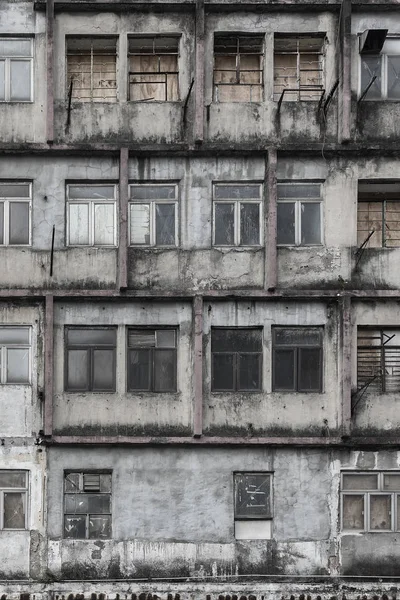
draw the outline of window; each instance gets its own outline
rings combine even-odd
[[[373,248],[400,247],[400,182],[360,182],[358,187],[357,224],[357,240],[358,246],[366,245]]]
[[[251,328],[238,328],[234,329],[220,328],[213,328],[211,339],[212,365],[212,391],[260,391],[262,386],[261,380],[262,368],[262,330]]]
[[[22,182],[0,182],[0,245],[30,245],[30,220],[32,191],[30,183]]]
[[[383,329],[363,328],[359,327],[357,334],[357,380],[359,389],[367,387],[372,391],[377,392],[396,392],[400,391],[400,330],[396,329]]]
[[[234,473],[235,500],[235,519],[259,519],[272,518],[272,474],[266,473],[249,473]]]
[[[130,186],[130,245],[159,246],[177,246],[177,224],[178,212],[177,199],[178,189],[176,184],[159,184],[157,185],[145,184]]]
[[[292,327],[288,328],[274,327],[272,331],[273,335],[273,391],[318,392],[322,392],[322,328],[318,327],[311,328],[299,327]]]
[[[81,539],[102,539],[111,537],[111,495],[112,477],[111,473],[88,473],[69,472],[64,474],[64,538]]]
[[[351,472],[342,474],[341,490],[342,502],[342,530],[347,531],[372,531],[377,532],[400,531],[400,472]]]
[[[97,185],[67,185],[67,212],[68,216],[67,237],[67,243],[71,246],[115,246],[117,242],[116,209],[116,185],[99,184]]]
[[[0,102],[31,102],[33,97],[32,90],[32,67],[33,61],[32,40],[25,38],[0,38]]]
[[[28,482],[28,473],[24,471],[0,470],[0,530],[22,530],[27,528],[27,504]]]
[[[85,391],[103,392],[108,391],[115,391],[116,359],[116,328],[77,328],[67,327],[66,332],[66,357],[65,390],[74,392]]]
[[[129,37],[128,42],[129,52],[128,56],[129,64],[129,100],[138,101],[179,101],[179,74],[178,65],[180,36],[142,36],[140,37]]]
[[[324,37],[287,37],[275,35],[274,46],[274,100],[278,102],[282,95],[284,101],[302,101],[319,100],[323,91],[323,53]]]
[[[128,364],[127,368],[128,374],[128,391],[176,392],[176,374],[177,368],[176,345],[176,329],[128,329],[128,350],[127,354]]]
[[[235,35],[227,35],[215,34],[214,41],[214,66],[213,79],[214,101],[219,102],[261,102],[263,94],[263,68],[264,40],[263,36]]]
[[[360,54],[361,66],[361,77],[360,94],[363,94],[370,83],[371,85],[363,99],[370,100],[400,100],[400,39],[392,38],[388,38],[383,45],[382,52],[376,55],[364,54]]]
[[[262,185],[258,184],[215,184],[213,189],[214,197],[213,207],[214,209],[214,245],[229,246],[257,246],[261,244],[262,222]]]
[[[290,245],[297,246],[318,245],[322,243],[322,216],[321,183],[280,183],[278,187],[277,224],[277,241],[278,245]]]
[[[26,327],[0,326],[0,378],[2,384],[30,384],[30,327]]]
[[[82,102],[115,102],[117,98],[116,69],[116,37],[67,37],[67,96]]]

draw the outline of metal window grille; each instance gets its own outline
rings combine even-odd
[[[214,101],[219,102],[261,102],[263,98],[263,72],[264,40],[263,36],[229,35],[222,35],[216,34],[214,40],[214,62],[213,79]]]
[[[357,214],[357,238],[358,246],[362,245],[366,242],[368,247],[374,248],[396,247],[400,247],[400,183],[396,182],[359,182]]]
[[[116,66],[117,55],[116,46],[117,39],[104,37],[100,38],[94,37],[85,38],[72,36],[67,38],[67,93],[72,99],[82,102],[115,102],[117,99]]]
[[[175,247],[178,243],[178,185],[165,183],[167,184],[130,184],[129,220],[130,240],[130,245],[166,247]]]
[[[320,37],[281,37],[275,36],[274,47],[274,100],[278,102],[284,91],[283,101],[319,100],[323,91],[323,53],[324,39]]]
[[[262,225],[263,213],[262,201],[263,185],[254,183],[243,184],[225,183],[219,183],[213,185],[213,245],[218,246],[259,246],[262,242]]]
[[[0,38],[0,102],[31,102],[33,99],[33,79],[32,75],[33,67],[33,44],[31,39],[23,38]]]
[[[103,183],[101,184],[71,184],[67,186],[67,245],[72,246],[117,246],[117,185]]]
[[[359,389],[367,387],[370,391],[379,392],[396,392],[400,390],[400,331],[393,329],[376,329],[358,328],[357,369],[357,381]]]
[[[152,36],[128,37],[129,49],[128,57],[129,63],[129,80],[128,91],[130,101],[179,101],[179,70],[178,65],[180,36]]]
[[[79,539],[104,539],[111,538],[112,522],[111,498],[112,486],[112,473],[104,473],[66,472],[64,476],[64,538]]]

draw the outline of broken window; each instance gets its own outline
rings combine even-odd
[[[27,504],[28,482],[28,474],[26,471],[4,470],[0,470],[0,530],[19,530],[27,528]]]
[[[400,100],[400,39],[392,38],[387,38],[383,45],[381,53],[376,55],[366,54],[360,54],[361,74],[360,95],[364,93],[370,84],[370,86],[363,99],[372,100]]]
[[[128,329],[128,350],[127,355],[128,363],[127,367],[128,373],[128,391],[176,392],[177,387],[176,376],[177,366],[176,343],[176,329]]]
[[[321,183],[295,183],[290,182],[278,184],[277,224],[277,244],[298,246],[319,245],[322,243],[322,210],[321,187]]]
[[[29,102],[33,100],[32,85],[32,71],[33,61],[32,40],[27,38],[0,38],[0,102]]]
[[[229,35],[215,34],[214,41],[214,64],[213,79],[214,101],[219,102],[261,102],[263,98],[263,69],[264,41],[263,36],[236,35]]]
[[[274,327],[272,331],[273,337],[273,391],[316,392],[322,392],[322,372],[323,368],[322,355],[322,346],[323,330],[319,327],[306,328],[302,327]]]
[[[372,531],[376,532],[399,531],[400,527],[400,472],[351,472],[342,474],[341,492],[342,500],[342,530],[349,531]]]
[[[0,182],[0,245],[30,245],[30,223],[32,192],[32,187],[30,182]]]
[[[0,326],[0,376],[2,384],[30,384],[30,350],[31,346],[30,337],[30,327],[6,326]]]
[[[130,245],[157,246],[176,246],[178,234],[178,188],[176,184],[159,184],[157,185],[145,184],[130,185],[130,207],[129,211],[130,221]]]
[[[115,102],[117,98],[116,67],[117,50],[116,48],[117,38],[113,37],[67,37],[67,84],[66,89],[68,97],[81,102]]]
[[[211,338],[212,368],[212,391],[260,391],[262,387],[262,330],[251,328],[237,328],[233,329],[223,328],[213,328]]]
[[[65,329],[66,341],[65,389],[72,392],[89,391],[100,392],[115,391],[116,365],[116,328],[81,328],[69,327]]]
[[[400,330],[396,329],[381,329],[365,328],[359,327],[357,334],[357,381],[358,389],[368,387],[369,391],[380,392],[396,392],[400,391]]]
[[[283,93],[283,101],[302,101],[319,100],[323,91],[323,55],[324,37],[287,37],[275,35],[274,46],[274,100],[278,102]]]
[[[65,472],[64,477],[64,538],[81,539],[105,539],[111,537],[111,503],[112,477],[111,473],[81,472]]]
[[[213,190],[214,199],[213,203],[214,213],[214,246],[257,246],[261,244],[262,200],[262,185],[258,184],[215,184]]]
[[[67,245],[72,246],[115,246],[117,242],[116,209],[116,186],[108,184],[84,185],[67,185],[67,212],[68,218],[67,233]]]
[[[180,36],[170,36],[145,36],[128,38],[129,84],[129,100],[134,101],[179,101],[179,74],[178,65]]]
[[[357,242],[359,247],[363,245],[374,248],[396,247],[400,247],[400,182],[389,182],[359,182],[358,190],[357,221]]]
[[[257,473],[250,472],[246,473],[234,473],[235,504],[235,519],[259,519],[272,518],[272,474],[268,473]]]

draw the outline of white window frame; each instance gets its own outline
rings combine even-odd
[[[254,248],[260,248],[263,244],[263,183],[251,181],[231,182],[225,182],[219,181],[213,183],[213,233],[212,238],[214,247],[231,247]],[[240,217],[241,219],[240,210],[242,204],[258,204],[259,208],[259,243],[254,245],[241,244],[240,233]],[[216,232],[216,225],[215,210],[216,204],[234,204],[234,245],[222,244],[218,244],[215,242]],[[258,185],[260,191],[259,198],[237,198],[233,197],[228,199],[219,199],[215,198],[215,191],[218,186],[230,187],[235,188],[247,185]]]
[[[346,534],[371,533],[395,533],[400,531],[400,527],[396,528],[398,514],[397,507],[397,499],[400,495],[400,491],[391,490],[387,491],[384,490],[384,475],[400,475],[400,471],[361,471],[357,472],[351,471],[341,471],[341,494],[340,504],[341,516],[340,521],[341,531]],[[371,496],[391,496],[391,510],[390,508],[391,525],[390,529],[374,529],[370,527],[370,500]],[[364,496],[364,525],[363,529],[345,529],[343,522],[344,511],[343,510],[344,496]],[[343,475],[351,475],[355,476],[360,475],[377,475],[378,485],[376,490],[343,490]]]
[[[0,385],[31,385],[32,373],[32,355],[31,351],[32,343],[32,331],[31,326],[17,324],[9,325],[0,325],[0,330],[10,329],[8,328],[17,329],[23,329],[28,330],[29,336],[29,344],[24,344],[16,343],[16,344],[0,342],[0,358],[1,362],[0,369]],[[23,383],[7,382],[7,350],[10,348],[14,349],[28,350],[28,381]]]
[[[25,487],[0,487],[0,531],[24,531],[28,529],[28,514],[29,492],[29,472],[23,469],[4,469],[0,468],[0,472],[8,472],[12,473],[14,472],[21,473],[25,474]],[[19,493],[24,494],[24,502],[25,522],[23,528],[4,528],[4,493]]]
[[[3,244],[0,244],[0,249],[2,246],[23,247],[28,247],[32,245],[32,182],[22,181],[2,180],[0,183],[4,184],[15,185],[29,185],[29,197],[14,197],[0,196],[0,203],[4,203],[4,219],[3,240]],[[10,203],[25,203],[29,204],[28,222],[29,240],[27,244],[20,244],[10,243]]]
[[[97,181],[94,183],[71,183],[67,184],[66,197],[66,244],[70,247],[91,247],[112,248],[117,247],[118,233],[117,205],[118,193],[117,184],[104,181],[104,182]],[[70,215],[69,206],[73,204],[78,205],[86,204],[89,207],[88,212],[89,244],[70,244]],[[113,204],[114,222],[114,227],[113,244],[95,244],[95,206],[106,204]],[[113,186],[114,190],[114,199],[93,199],[89,198],[69,199],[69,189],[74,186],[83,187],[88,187],[92,188],[96,187]]]
[[[291,203],[295,205],[295,244],[285,243],[277,243],[277,247],[309,247],[324,246],[324,220],[323,183],[319,181],[278,181],[277,188],[278,191],[277,204]],[[320,242],[313,244],[303,244],[301,241],[301,221],[302,217],[301,208],[302,204],[319,204],[320,208]],[[291,186],[295,187],[296,186],[307,185],[307,184],[320,186],[320,197],[317,199],[296,197],[280,199],[279,196],[279,185]]]
[[[179,236],[178,231],[179,217],[178,213],[179,207],[179,195],[178,184],[174,182],[161,182],[151,183],[131,182],[129,185],[129,205],[128,216],[129,238],[129,246],[138,247],[176,248],[179,244]],[[156,204],[174,204],[175,208],[175,241],[173,245],[164,245],[156,244]],[[141,244],[136,242],[132,242],[131,237],[131,206],[139,204],[146,205],[150,205],[150,240],[149,244]],[[131,199],[131,187],[138,187],[136,186],[147,187],[151,187],[174,186],[175,190],[175,199]]]
[[[381,74],[381,96],[378,98],[369,98],[368,94],[362,99],[365,100],[374,102],[379,101],[400,102],[400,98],[388,98],[388,58],[400,57],[400,35],[397,36],[392,34],[387,36],[385,42],[397,42],[399,48],[398,53],[392,53],[394,52],[387,53],[382,50],[380,53],[367,55],[359,54],[359,81],[358,86],[359,90],[358,94],[359,98],[364,91],[362,87],[362,68],[363,56],[369,56],[372,58],[381,58],[380,72]]]
[[[0,103],[31,103],[34,101],[33,94],[33,88],[34,84],[33,79],[33,37],[0,37],[0,41],[22,41],[30,40],[30,56],[0,56],[0,62],[4,61],[5,65],[5,95],[4,100],[0,99]],[[11,99],[11,62],[14,60],[30,62],[30,78],[31,82],[30,89],[30,98],[27,100],[17,100]]]

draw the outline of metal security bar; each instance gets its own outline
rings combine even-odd
[[[391,392],[395,392],[400,390],[400,331],[394,330],[379,330],[359,328],[358,333],[357,368],[357,380],[358,390],[367,387],[372,391]]]
[[[282,38],[276,37],[274,49],[274,101],[281,101],[319,100],[324,91],[323,82],[323,38]]]

